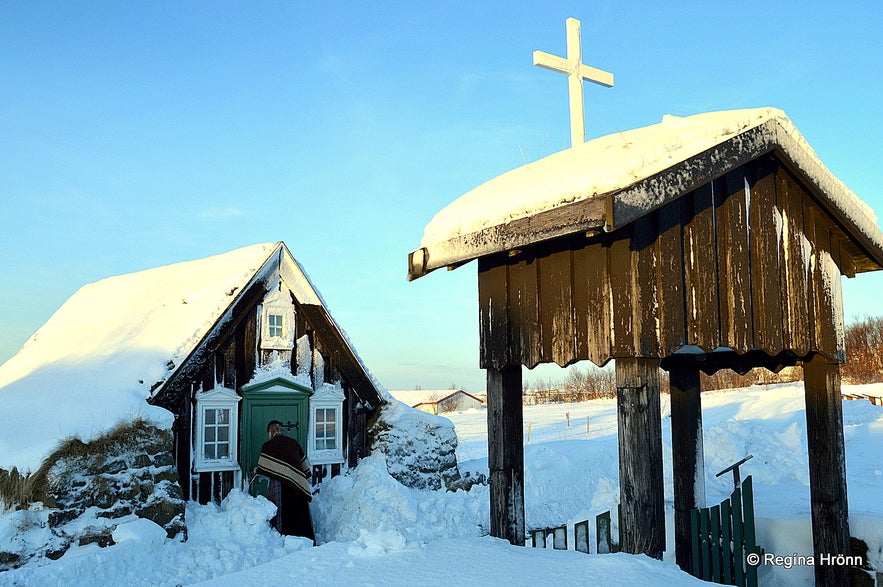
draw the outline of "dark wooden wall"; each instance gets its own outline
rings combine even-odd
[[[665,358],[687,344],[708,352],[722,346],[741,354],[757,348],[770,357],[786,352],[800,358],[815,350],[840,363],[844,360],[840,291],[840,274],[854,275],[853,247],[842,230],[801,183],[774,155],[765,155],[611,233],[577,235],[486,258],[479,268],[480,358],[483,369],[523,364],[530,368],[549,361],[564,366],[586,358],[601,366],[616,357]]]

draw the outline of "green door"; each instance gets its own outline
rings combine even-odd
[[[290,382],[282,380],[286,387],[285,391],[278,390],[278,384],[273,391],[264,389],[265,385],[242,388],[242,419],[240,461],[245,476],[250,481],[249,494],[266,496],[267,488],[267,479],[261,475],[253,480],[253,470],[257,463],[262,444],[268,440],[267,425],[272,420],[282,421],[287,436],[297,439],[301,446],[306,447],[309,422],[309,414],[308,410],[309,396],[308,391],[294,387]]]

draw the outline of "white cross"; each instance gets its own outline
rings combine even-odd
[[[580,21],[574,18],[567,18],[566,23],[567,59],[539,51],[534,51],[533,56],[534,65],[568,74],[572,146],[585,143],[585,134],[583,84],[583,79],[611,88],[614,84],[613,74],[586,65],[581,62],[581,44]]]

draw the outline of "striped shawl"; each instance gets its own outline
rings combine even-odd
[[[295,439],[279,434],[263,444],[257,466],[258,472],[292,487],[298,490],[309,500],[311,499],[311,491],[308,479],[311,475],[310,470],[310,465],[304,452],[299,443]]]

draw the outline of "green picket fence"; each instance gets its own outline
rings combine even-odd
[[[692,574],[698,578],[715,583],[745,587],[756,587],[758,583],[757,576],[757,567],[746,563],[747,554],[760,552],[756,542],[752,477],[748,476],[742,484],[733,491],[730,498],[725,500],[719,505],[708,508],[695,508],[691,510],[692,559],[693,563]]]

